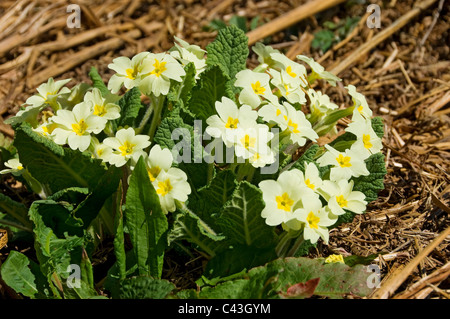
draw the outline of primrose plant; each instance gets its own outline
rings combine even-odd
[[[116,57],[108,67],[113,73],[106,85],[94,67],[90,72],[91,84],[80,83],[68,88],[71,79],[56,81],[51,78],[37,89],[38,93],[28,99],[17,115],[7,120],[15,130],[14,149],[1,154],[7,168],[0,172],[21,180],[35,194],[31,202],[17,202],[5,195],[0,197],[11,225],[22,224],[21,228],[34,232],[37,264],[19,252],[12,252],[2,268],[2,278],[20,293],[33,298],[80,298],[102,295],[121,298],[158,297],[302,297],[285,290],[287,285],[333,274],[317,291],[323,295],[368,294],[368,289],[360,286],[367,276],[360,266],[346,265],[342,255],[306,262],[291,271],[291,276],[279,275],[266,286],[262,277],[272,278],[271,269],[290,267],[320,241],[328,245],[330,230],[366,211],[368,203],[376,199],[386,173],[382,148],[383,125],[380,118],[374,118],[365,97],[352,85],[340,86],[341,93],[348,93],[348,105],[337,105],[320,88],[337,85],[341,80],[312,59],[300,54],[294,62],[277,50],[258,42],[252,49],[260,65],[252,69],[247,68],[248,51],[247,38],[237,27],[221,29],[216,40],[203,49],[177,38],[173,49],[162,53],[143,52],[131,57]],[[188,257],[199,254],[208,261],[196,284],[202,289],[180,290],[162,276],[168,251]],[[101,285],[94,282],[92,258],[106,238],[113,238],[115,261]],[[81,287],[65,284],[70,275],[66,269],[73,264],[81,266]],[[9,270],[14,266],[24,273],[21,278],[31,278],[25,289]]]

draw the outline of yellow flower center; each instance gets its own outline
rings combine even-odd
[[[126,156],[131,154],[133,153],[133,149],[136,145],[137,144],[133,144],[128,141],[124,141],[126,142],[121,146],[119,148],[120,151],[122,156]]]
[[[252,83],[251,85],[253,90],[255,94],[264,95],[264,92],[267,90],[263,87],[261,87],[261,85],[259,81],[256,81],[256,83]]]
[[[127,76],[126,77],[133,80],[135,79],[138,72],[136,69],[137,68],[129,68],[125,70],[127,71],[126,72]]]
[[[300,131],[298,129],[298,125],[297,123],[293,123],[291,119],[289,119],[288,124],[287,124],[290,129],[291,132],[294,133],[300,133]]]
[[[315,185],[311,183],[310,179],[306,179],[305,182],[306,186],[309,187],[309,188],[314,190],[315,189]]]
[[[348,201],[343,197],[345,196],[341,195],[336,197],[336,200],[338,204],[341,208],[347,207],[348,203]]]
[[[155,166],[148,169],[147,170],[149,177],[152,183],[155,180],[161,171],[161,168],[159,166]]]
[[[285,91],[286,96],[290,94],[289,90],[288,89],[288,85],[286,84],[284,85]]]
[[[276,196],[277,208],[285,211],[289,212],[291,211],[291,207],[294,203],[294,202],[289,196],[286,192],[280,196]]]
[[[59,92],[56,91],[52,91],[54,92],[46,92],[45,99],[46,100],[47,100],[49,96],[53,96],[57,94]]]
[[[365,148],[368,149],[372,148],[372,146],[373,146],[371,142],[370,143],[371,138],[369,134],[363,134],[363,139],[362,137],[363,143]]]
[[[339,155],[336,159],[336,160],[341,167],[350,167],[352,166],[350,162],[351,158],[352,157],[346,156],[345,157],[341,154],[339,154]]]
[[[170,182],[170,179],[166,179],[165,181],[159,182],[158,183],[158,188],[156,192],[160,195],[163,196],[167,195],[173,188],[173,187]]]
[[[282,113],[280,109],[277,109],[276,112],[276,116],[278,116]]]
[[[310,228],[318,229],[318,223],[320,222],[320,218],[317,216],[311,211],[308,215],[306,219],[307,222]]]
[[[226,123],[225,127],[231,129],[236,129],[239,122],[239,120],[237,119],[233,119],[232,117],[228,117],[227,123]]]
[[[361,104],[357,109],[359,113],[362,113],[363,111],[363,107]]]
[[[260,154],[256,152],[253,157],[252,160],[252,162],[254,162],[258,160],[259,158],[260,160]]]
[[[45,136],[49,134],[50,134],[48,126],[42,126],[43,134]]]
[[[252,138],[247,134],[240,140],[242,145],[247,149],[251,147],[254,147],[256,142],[256,138]]]
[[[86,130],[88,127],[84,120],[85,119],[83,119],[78,122],[79,123],[72,124],[72,128],[73,132],[75,132],[78,136],[82,136],[86,131]]]
[[[166,72],[167,68],[165,66],[167,62],[160,62],[159,60],[155,59],[155,63],[153,64],[154,70],[149,74],[153,74],[157,76],[158,77],[160,77],[165,70]]]
[[[289,65],[286,69],[287,74],[294,78],[297,77],[297,74],[292,71],[292,67],[290,66]]]
[[[19,165],[19,167],[18,165],[16,169],[18,170],[22,170],[24,167],[21,165]]]
[[[97,103],[94,107],[94,112],[93,114],[97,116],[102,117],[107,113],[106,107],[103,105],[97,105]]]
[[[104,149],[103,148],[99,148],[98,150],[97,148],[97,153],[98,157],[102,156],[102,155],[104,151]]]

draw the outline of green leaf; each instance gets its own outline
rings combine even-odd
[[[325,52],[335,43],[336,39],[336,37],[332,31],[328,30],[320,30],[314,34],[314,37],[311,43],[312,48],[315,49],[319,49],[323,52]]]
[[[89,77],[90,77],[93,83],[93,87],[99,89],[103,97],[105,97],[112,93],[107,89],[107,87],[104,83],[102,78],[99,74],[97,69],[94,67],[92,67],[89,73]]]
[[[184,108],[187,104],[191,96],[191,92],[196,83],[196,78],[195,80],[196,73],[196,69],[194,63],[190,62],[184,68],[186,74],[183,78],[183,82],[176,82],[171,85],[169,92],[167,96],[168,101],[172,103],[174,106]]]
[[[86,196],[84,200],[77,205],[72,214],[77,218],[82,220],[85,229],[90,225],[93,220],[97,217],[100,211],[106,200],[117,190],[122,173],[121,169],[114,166],[110,166],[103,176],[99,179],[98,183],[92,191]]]
[[[222,247],[222,242],[225,238],[204,221],[191,211],[176,212],[175,214],[172,228],[168,234],[168,242],[170,246],[175,241],[187,240],[187,241],[196,245],[211,256],[214,256],[216,250]]]
[[[37,298],[39,294],[36,283],[36,278],[35,274],[31,272],[30,265],[30,261],[27,256],[17,251],[12,250],[6,260],[3,264],[1,268],[1,277],[6,284],[17,292],[22,294],[27,297],[32,298]]]
[[[233,193],[237,185],[235,174],[230,170],[222,170],[212,180],[210,184],[198,190],[196,198],[193,195],[189,202],[189,206],[202,218],[209,223],[213,217],[221,211],[226,202],[230,200]]]
[[[53,192],[72,187],[83,187],[94,188],[105,173],[101,160],[94,159],[89,155],[63,147],[44,137],[32,131],[32,128],[27,123],[23,123],[16,131],[14,143],[19,153],[19,157],[21,162],[31,174],[35,178],[42,184],[47,184]]]
[[[217,65],[222,66],[224,70],[233,83],[234,83],[236,74],[240,71],[246,69],[246,61],[249,53],[248,46],[248,38],[243,31],[235,26],[233,25],[226,28],[220,29],[215,40],[206,47],[207,55],[207,64],[212,66]]]
[[[125,219],[125,225],[127,226],[133,248],[134,253],[137,259],[138,269],[140,275],[149,275],[157,278],[161,278],[164,253],[166,246],[166,232],[168,228],[167,218],[162,211],[158,196],[149,178],[143,157],[141,157],[137,163],[131,176],[126,196]]]
[[[340,263],[324,264],[322,259],[312,259],[301,257],[293,258],[277,259],[265,265],[254,268],[248,271],[244,278],[226,282],[213,287],[206,287],[201,290],[199,294],[200,298],[235,299],[258,299],[285,298],[288,294],[286,293],[287,289],[298,283],[305,283],[312,279],[319,278],[319,283],[314,291],[314,295],[335,298],[341,298],[347,294],[351,294],[363,297],[371,293],[372,289],[368,287],[367,280],[370,275],[362,265],[358,265],[353,267]]]
[[[167,297],[175,288],[173,284],[166,280],[156,279],[146,276],[140,276],[127,279],[121,282],[120,293],[120,299],[163,299]]]
[[[216,113],[215,104],[216,101],[220,101],[224,97],[234,99],[234,95],[229,76],[224,73],[222,66],[217,65],[209,68],[200,74],[200,78],[197,84],[193,89],[191,98],[188,104],[189,111],[196,115],[198,119],[201,119],[203,123],[203,127],[205,127],[206,119]]]
[[[192,135],[193,129],[191,125],[185,124],[183,120],[179,117],[165,117],[161,122],[155,134],[154,138],[154,142],[159,145],[163,148],[167,148],[170,150],[174,149],[175,145],[179,143],[172,138],[172,133],[177,129],[184,129],[179,131],[184,135],[177,137],[182,143],[182,147],[191,148],[192,140]]]
[[[80,287],[68,287],[67,285],[63,285],[63,289],[64,299],[107,299],[107,298],[103,296],[99,296],[95,289],[89,286],[85,281],[82,280],[78,283],[80,283]]]
[[[28,218],[27,211],[28,210],[24,204],[17,202],[13,200],[9,197],[1,193],[0,194],[0,210],[5,213],[12,217],[24,225],[29,227],[31,224]]]
[[[175,162],[181,162],[178,164],[173,164],[184,171],[188,175],[188,180],[194,193],[200,188],[207,184],[208,168],[208,164],[203,159],[203,155],[204,149],[200,142],[195,143],[195,140],[199,141],[199,133],[195,132],[193,127],[187,124],[178,116],[168,117],[163,119],[155,134],[154,139],[155,143],[159,144],[163,148],[167,148],[170,150],[176,150],[178,153],[174,155]],[[172,133],[174,133],[174,138],[172,138]],[[185,155],[184,151],[188,152]]]
[[[379,253],[375,254],[372,254],[366,257],[362,256],[353,255],[345,257],[344,256],[344,260],[345,264],[351,267],[359,264],[366,265],[368,265],[372,263],[374,259],[376,259],[379,255]]]
[[[240,272],[246,269],[250,269],[254,267],[262,265],[277,258],[273,247],[265,248],[259,248],[242,245],[233,245],[232,247],[220,252],[208,262],[203,275],[208,279],[209,283],[223,281],[222,278],[235,275]]]
[[[57,237],[64,238],[64,234],[66,233],[70,235],[83,236],[82,222],[78,220],[72,215],[73,205],[64,201],[58,202],[51,199],[39,200],[34,201],[30,208],[40,215],[45,226],[50,228]]]
[[[274,244],[275,238],[274,228],[267,225],[261,216],[261,212],[265,205],[262,196],[262,191],[254,185],[244,181],[240,183],[238,187],[234,192],[230,201],[224,208],[221,214],[217,220],[217,224],[220,225],[222,231],[233,243],[259,247],[267,247]]]
[[[248,31],[247,28],[246,24],[247,20],[246,17],[235,15],[234,15],[230,18],[229,23],[231,25],[233,25],[237,27],[245,33]],[[248,53],[247,54],[248,56]]]
[[[296,168],[304,172],[305,172],[305,162],[309,163],[313,162],[316,155],[320,147],[316,144],[313,144],[296,160],[292,166],[292,168]]]
[[[371,175],[366,176],[362,176],[353,178],[354,182],[354,191],[360,191],[364,193],[366,197],[366,201],[369,203],[377,199],[379,190],[384,189],[384,178],[387,172],[385,165],[385,155],[381,153],[377,153],[370,156],[365,162],[367,168]]]
[[[53,223],[51,214],[52,210],[49,204],[50,200],[44,201],[36,201],[30,206],[29,215],[34,224],[33,231],[35,235],[35,249],[39,262],[41,271],[47,279],[48,284],[55,296],[60,297],[59,292],[56,290],[55,285],[64,287],[69,276],[68,267],[72,264],[80,265],[81,261],[82,251],[87,243],[85,237],[72,236],[65,233],[63,238],[58,238],[56,234],[46,223]],[[40,213],[46,214],[45,219]],[[82,281],[88,278],[81,278]]]
[[[134,87],[125,93],[122,98],[118,101],[118,105],[119,105],[121,109],[120,114],[121,116],[115,122],[118,128],[120,126],[124,127],[125,125],[137,127],[135,121],[139,114],[139,112],[143,106],[140,99],[141,93],[138,87]]]
[[[384,127],[383,118],[381,117],[374,117],[373,119],[372,117],[371,124],[373,129],[378,137],[381,138],[384,136]]]

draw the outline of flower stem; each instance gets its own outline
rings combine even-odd
[[[136,130],[135,129],[136,134],[140,134],[150,118],[153,112],[154,108],[153,103],[149,104],[145,113],[139,125]]]
[[[155,107],[153,116],[152,120],[148,134],[150,138],[150,141],[153,141],[153,138],[156,131],[156,129],[160,123],[161,119],[161,114],[165,99],[165,96],[160,96],[155,104]],[[154,98],[152,98],[152,103],[154,100]]]
[[[289,251],[287,252],[286,257],[294,257],[301,245],[304,241],[303,235],[301,233],[301,235],[297,237],[293,245]]]

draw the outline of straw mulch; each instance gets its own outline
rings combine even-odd
[[[311,257],[326,256],[332,252],[365,256],[384,253],[374,261],[381,267],[383,281],[380,288],[369,298],[448,298],[450,293],[449,234],[450,188],[449,184],[450,132],[449,106],[450,98],[450,3],[444,1],[374,1],[381,6],[381,29],[369,29],[365,22],[370,13],[366,13],[366,6],[354,1],[344,2],[271,34],[268,43],[281,50],[292,58],[299,54],[312,56],[330,70],[336,71],[343,80],[343,85],[322,88],[339,104],[349,104],[350,100],[343,86],[352,84],[365,95],[375,115],[384,117],[385,123],[384,151],[388,173],[385,180],[385,190],[380,192],[378,200],[370,205],[367,214],[356,217],[353,223],[343,225],[331,232],[330,246],[320,245],[311,253]],[[68,0],[3,0],[0,4],[0,118],[4,120],[18,111],[20,105],[33,93],[38,85],[52,76],[57,79],[72,78],[69,86],[89,79],[87,75],[91,67],[95,66],[107,81],[112,74],[107,65],[117,56],[131,56],[146,49],[155,52],[167,51],[173,44],[173,35],[204,47],[213,40],[217,32],[208,27],[215,18],[227,22],[235,15],[245,17],[248,27],[254,17],[261,24],[272,21],[308,1],[303,0],[263,1],[213,0],[172,0],[151,2],[142,0],[70,1],[80,5],[82,18],[80,29],[66,28]],[[359,24],[325,53],[311,47],[314,33],[322,28],[325,21],[338,22],[353,16],[362,17]],[[175,260],[168,260],[169,276],[180,285],[191,285],[193,280],[176,278],[187,273],[199,273],[201,261],[185,265]],[[403,17],[407,19],[405,25],[371,47],[378,35]],[[14,132],[0,119],[0,132],[12,139]],[[424,2],[430,2],[429,6],[412,17],[407,16]],[[356,52],[362,53],[348,63],[345,59]],[[11,181],[3,178],[2,183],[10,189],[13,185],[8,185]],[[248,65],[254,66],[256,62],[253,55]],[[367,46],[367,51],[359,52]],[[5,293],[0,287],[0,295]]]

